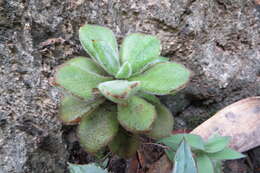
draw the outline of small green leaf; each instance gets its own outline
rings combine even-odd
[[[191,147],[195,149],[204,150],[204,143],[201,137],[197,135],[191,134],[179,134],[175,135],[171,135],[170,137],[164,138],[157,142],[162,143],[170,147],[175,150],[176,150],[178,146],[184,137],[187,142],[188,142]]]
[[[124,79],[129,78],[132,74],[132,68],[130,64],[126,61],[120,68],[115,77],[118,79]]]
[[[113,140],[109,145],[109,149],[114,153],[123,158],[129,158],[133,156],[136,152],[140,144],[139,138],[138,135],[131,135],[129,134],[125,131],[124,130],[120,130],[117,134],[115,138]]]
[[[196,156],[196,160],[198,168],[198,172],[201,173],[214,173],[214,170],[212,162],[206,154],[200,154]]]
[[[246,156],[234,150],[229,148],[226,148],[218,152],[214,153],[210,153],[206,154],[212,159],[219,160],[229,160],[238,159],[246,157]]]
[[[93,44],[93,40],[95,40],[104,41],[108,46],[112,48],[113,52],[117,55],[116,57],[118,58],[118,47],[116,39],[114,33],[109,29],[105,27],[94,25],[87,24],[83,26],[82,26],[79,31],[79,38],[82,45],[86,52],[94,59],[96,59],[96,51]]]
[[[197,170],[195,162],[192,155],[191,149],[187,142],[184,140],[182,140],[182,141],[176,152],[174,160],[174,166],[173,173],[197,173]]]
[[[155,58],[159,56],[161,47],[160,42],[156,37],[148,35],[136,33],[137,34],[131,34],[126,37],[123,42],[120,50],[121,60],[124,64],[125,61],[129,62],[132,68],[133,72],[134,75],[140,73],[146,65],[150,63],[155,60]]]
[[[108,173],[107,171],[99,167],[93,163],[84,165],[73,164],[69,163],[69,167],[70,173]]]
[[[132,96],[129,100],[127,105],[118,105],[118,117],[117,117],[120,124],[127,130],[134,133],[138,133],[150,131],[152,127],[152,125],[156,117],[156,111],[154,106],[141,98],[136,96]]]
[[[113,51],[112,47],[109,46],[106,42],[97,40],[93,40],[92,43],[93,43],[93,47],[95,52],[95,58],[96,62],[102,66],[110,75],[116,75],[119,69],[120,65],[118,55]]]
[[[86,151],[91,153],[95,153],[103,147],[107,145],[114,137],[117,134],[119,125],[116,119],[116,107],[113,105],[107,103],[107,104],[103,105],[100,107],[89,116],[84,116],[82,119],[78,128],[78,135],[80,142],[82,146]]]
[[[212,153],[218,152],[222,150],[228,146],[229,142],[229,137],[223,137],[219,136],[217,137],[213,137],[208,140],[205,145],[205,152]]]
[[[157,113],[157,117],[153,125],[152,129],[148,134],[151,138],[158,139],[169,136],[171,133],[171,132],[173,129],[174,120],[172,115],[171,113],[164,105],[160,104],[155,104],[155,106]]]
[[[124,103],[132,96],[137,92],[140,86],[140,82],[136,81],[129,82],[126,80],[112,80],[114,81],[109,81],[99,84],[98,89],[99,87],[100,92],[108,99],[116,103]]]
[[[80,121],[82,116],[85,115],[86,117],[88,113],[88,115],[97,108],[100,104],[104,102],[104,99],[101,98],[96,100],[92,103],[87,102],[83,100],[68,94],[66,94],[62,99],[59,111],[59,117],[64,123],[69,124],[76,124]]]
[[[91,60],[92,59],[82,57],[78,57],[70,60],[65,63],[57,68],[55,75],[55,83],[59,86],[63,88],[71,93],[84,99],[88,101],[90,100],[94,100],[96,98],[96,94],[97,93],[93,92],[99,83],[107,81],[112,79],[113,78],[102,76],[104,75],[104,71]]]
[[[163,95],[168,94],[174,91],[182,89],[186,84],[189,80],[191,75],[191,72],[183,66],[183,65],[172,62],[167,62],[169,63],[160,63],[153,66],[142,74],[139,74],[141,75],[134,77],[132,77],[128,80],[133,81],[140,81],[141,83],[141,90],[145,92],[152,93],[150,94]]]

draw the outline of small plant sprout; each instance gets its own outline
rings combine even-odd
[[[89,54],[90,58],[82,57],[76,57],[59,66],[56,70],[55,77],[55,84],[62,89],[63,95],[60,108],[59,117],[66,124],[79,124],[77,133],[81,146],[88,152],[95,153],[108,145],[111,151],[123,157],[131,157],[136,151],[140,143],[138,135],[145,134],[151,138],[158,139],[169,136],[172,130],[174,121],[171,113],[159,100],[155,95],[164,95],[174,93],[185,87],[191,76],[191,72],[182,65],[168,60],[167,58],[160,56],[161,47],[158,39],[154,36],[136,33],[128,35],[123,41],[119,50],[116,39],[113,33],[109,28],[88,24],[81,27],[79,31],[79,35],[80,41],[85,51]]]
[[[174,162],[174,168],[173,173],[222,173],[222,161],[225,160],[240,159],[246,156],[228,147],[229,143],[229,137],[223,137],[216,134],[210,137],[205,143],[200,136],[191,134],[178,134],[176,135],[172,135],[168,137],[162,139],[158,142],[164,144],[170,148],[165,151],[170,160]]]
[[[94,163],[87,164],[85,165],[73,164],[69,163],[69,169],[70,173],[108,173],[108,171],[98,166]]]

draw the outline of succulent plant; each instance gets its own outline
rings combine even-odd
[[[54,78],[55,84],[61,89],[64,94],[61,103],[59,114],[60,119],[66,124],[79,124],[77,133],[79,138],[80,143],[85,150],[91,153],[95,153],[104,147],[108,145],[111,150],[121,156],[130,157],[136,150],[140,144],[138,134],[147,134],[149,137],[157,139],[168,136],[172,130],[174,121],[170,111],[163,105],[155,95],[164,95],[174,93],[185,87],[191,76],[191,72],[182,65],[175,62],[171,62],[167,58],[160,56],[161,47],[158,39],[154,36],[136,33],[128,35],[123,41],[119,51],[116,39],[113,33],[109,28],[88,24],[81,27],[79,31],[79,35],[80,41],[84,49],[91,57],[76,57],[59,66],[56,70]]]
[[[168,137],[162,139],[158,142],[169,146],[169,149],[166,150],[166,153],[169,159],[174,162],[174,168],[173,173],[222,173],[222,161],[227,160],[240,159],[246,156],[228,147],[229,143],[229,137],[224,136],[224,137],[220,136],[217,134],[212,135],[205,143],[200,136],[191,134],[178,134],[176,135],[172,135]]]

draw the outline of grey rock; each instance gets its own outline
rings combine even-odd
[[[189,85],[179,96],[172,96],[162,97],[163,102],[170,107],[173,113],[186,121],[187,125],[194,127],[212,115],[216,111],[233,102],[246,97],[260,95],[260,62],[259,9],[252,0],[212,0],[208,1],[202,0],[147,0],[143,1],[131,0],[126,1],[108,0],[93,1],[79,0],[0,0],[0,128],[0,173],[21,173],[34,172],[41,173],[64,172],[70,154],[62,135],[62,126],[56,117],[59,99],[59,94],[49,83],[53,74],[53,68],[76,55],[86,55],[79,43],[78,32],[79,27],[85,23],[90,23],[102,25],[109,27],[115,32],[120,43],[124,35],[134,32],[140,32],[157,35],[162,42],[163,47],[162,54],[184,64],[195,73]],[[197,119],[195,124],[189,119]]]

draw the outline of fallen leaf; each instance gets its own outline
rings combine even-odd
[[[206,139],[213,134],[217,133],[222,136],[231,136],[230,147],[240,152],[246,151],[256,147],[260,145],[260,135],[259,131],[260,127],[260,97],[252,97],[245,99],[241,100],[228,106],[218,112],[212,117],[200,125],[191,132],[192,134],[196,134],[201,136],[202,138]]]

